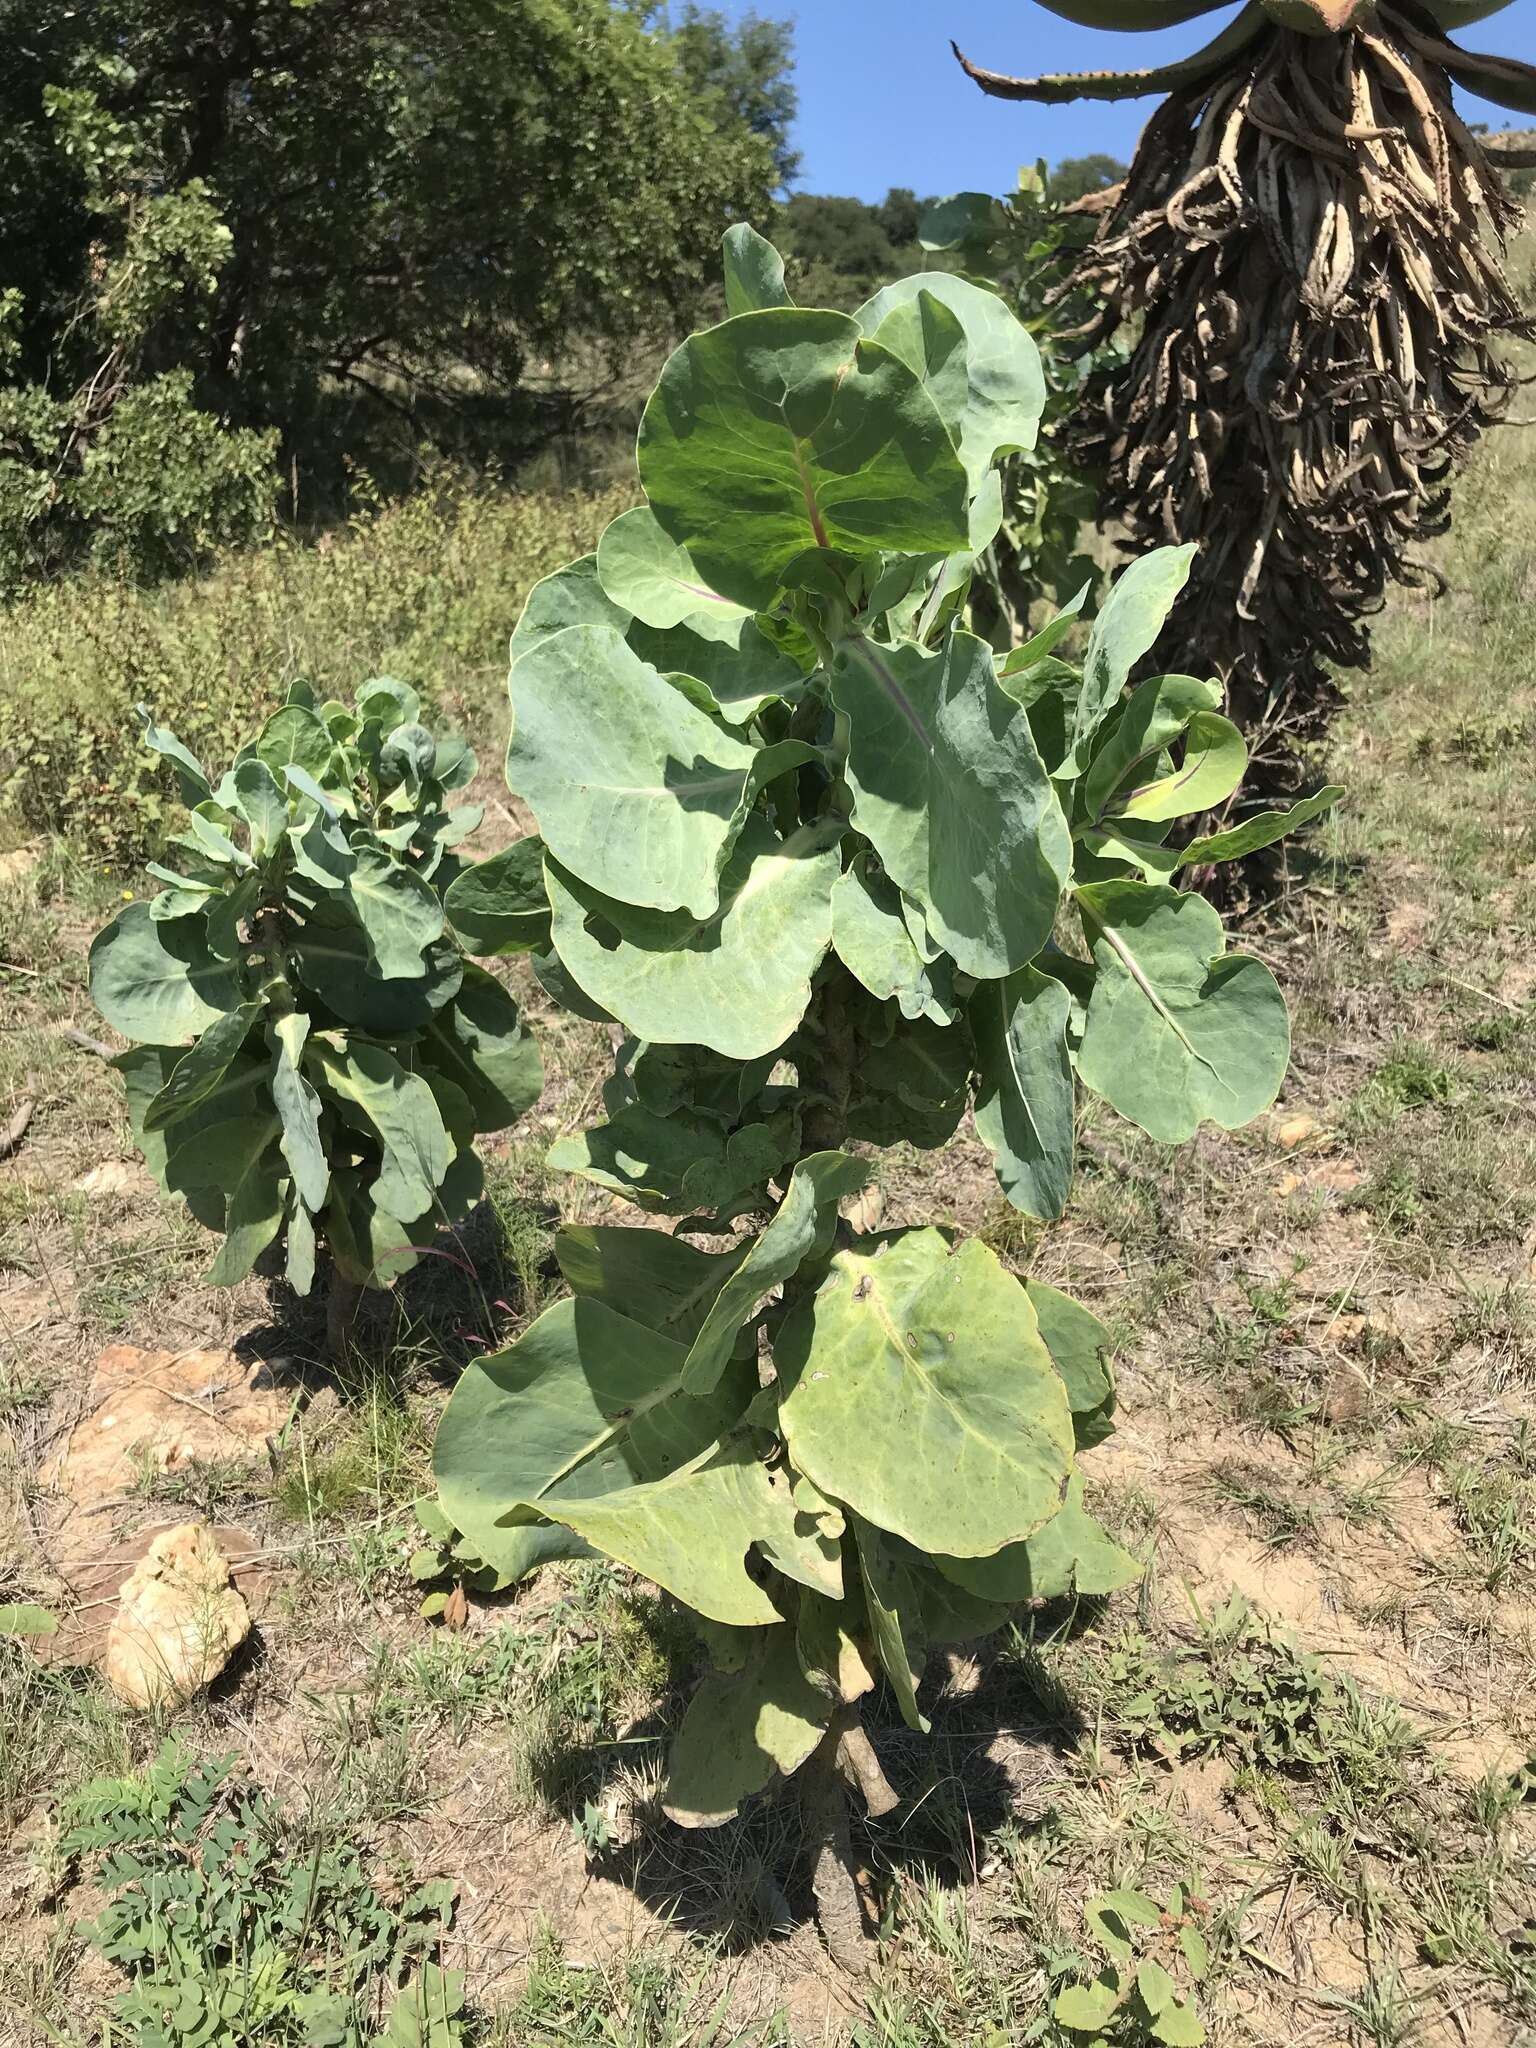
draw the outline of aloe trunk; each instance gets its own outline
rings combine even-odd
[[[1099,516],[1124,528],[1130,553],[1167,540],[1199,542],[1197,561],[1161,644],[1183,662],[1224,675],[1255,753],[1259,783],[1283,788],[1295,774],[1296,743],[1316,734],[1337,698],[1334,671],[1368,665],[1370,620],[1392,582],[1434,582],[1413,551],[1448,525],[1451,478],[1480,433],[1504,413],[1517,379],[1499,351],[1511,335],[1536,333],[1499,266],[1506,233],[1521,217],[1499,174],[1520,157],[1485,146],[1454,113],[1449,81],[1528,112],[1536,108],[1536,69],[1511,59],[1474,56],[1447,41],[1445,32],[1494,8],[1255,0],[1205,51],[1155,72],[1013,79],[960,60],[986,93],[1031,101],[1168,93],[1147,125],[1130,172],[1071,279],[1099,296],[1103,313],[1076,337],[1086,351],[1126,324],[1140,324],[1129,351],[1094,374],[1068,434],[1074,458],[1105,478]],[[1114,0],[1105,7],[1048,3],[1058,12],[1107,27],[1163,27],[1198,10]]]

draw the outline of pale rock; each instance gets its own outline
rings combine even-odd
[[[1315,1134],[1319,1128],[1315,1119],[1305,1114],[1300,1114],[1284,1121],[1276,1127],[1274,1134],[1276,1142],[1284,1149],[1293,1149]]]
[[[152,1541],[144,1558],[122,1586],[117,1613],[109,1633],[102,1669],[110,1688],[125,1705],[141,1709],[183,1704],[221,1673],[233,1652],[250,1632],[251,1622],[246,1602],[230,1581],[230,1565],[206,1523],[187,1523],[167,1531]]]

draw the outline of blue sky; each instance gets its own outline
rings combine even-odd
[[[1042,107],[988,99],[964,77],[949,53],[951,35],[974,62],[1014,74],[1064,70],[1142,68],[1195,50],[1237,12],[1233,6],[1156,34],[1110,36],[1075,26],[1027,0],[810,0],[802,7],[790,0],[713,0],[733,19],[750,12],[795,20],[800,111],[797,140],[804,157],[798,189],[879,199],[892,184],[937,196],[961,189],[1010,190],[1019,164],[1103,151],[1126,159],[1155,100]],[[1518,1],[1457,37],[1466,47],[1526,58],[1536,54],[1536,0]],[[1464,117],[1519,126],[1518,117],[1462,99]]]

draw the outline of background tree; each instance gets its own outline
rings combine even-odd
[[[84,10],[61,0],[0,0],[8,64],[0,85],[0,274],[9,286],[0,333],[0,502],[11,578],[95,541],[139,563],[256,519],[270,496],[270,441],[224,440],[224,431],[280,436],[284,461],[320,485],[343,454],[375,455],[383,422],[409,450],[426,434],[448,447],[515,453],[631,360],[690,324],[718,235],[731,219],[764,217],[786,163],[788,31],[752,21],[737,42],[715,17],[693,16],[676,35],[604,0],[108,0]],[[141,533],[104,514],[134,494],[122,480],[94,496],[87,481],[116,442],[119,468],[186,476],[185,502]],[[122,408],[149,390],[159,417],[131,463]]]

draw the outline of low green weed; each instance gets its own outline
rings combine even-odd
[[[370,1878],[354,1848],[284,1814],[266,1791],[241,1782],[233,1754],[200,1765],[169,1741],[145,1772],[90,1783],[69,1802],[57,1848],[60,1858],[81,1861],[109,1903],[79,1931],[92,1947],[127,1974],[130,1986],[113,1997],[99,2040],[127,2048],[431,2048],[457,2048],[463,1981],[439,1969],[434,1958],[452,1917],[454,1886],[438,1879],[399,1892]]]

